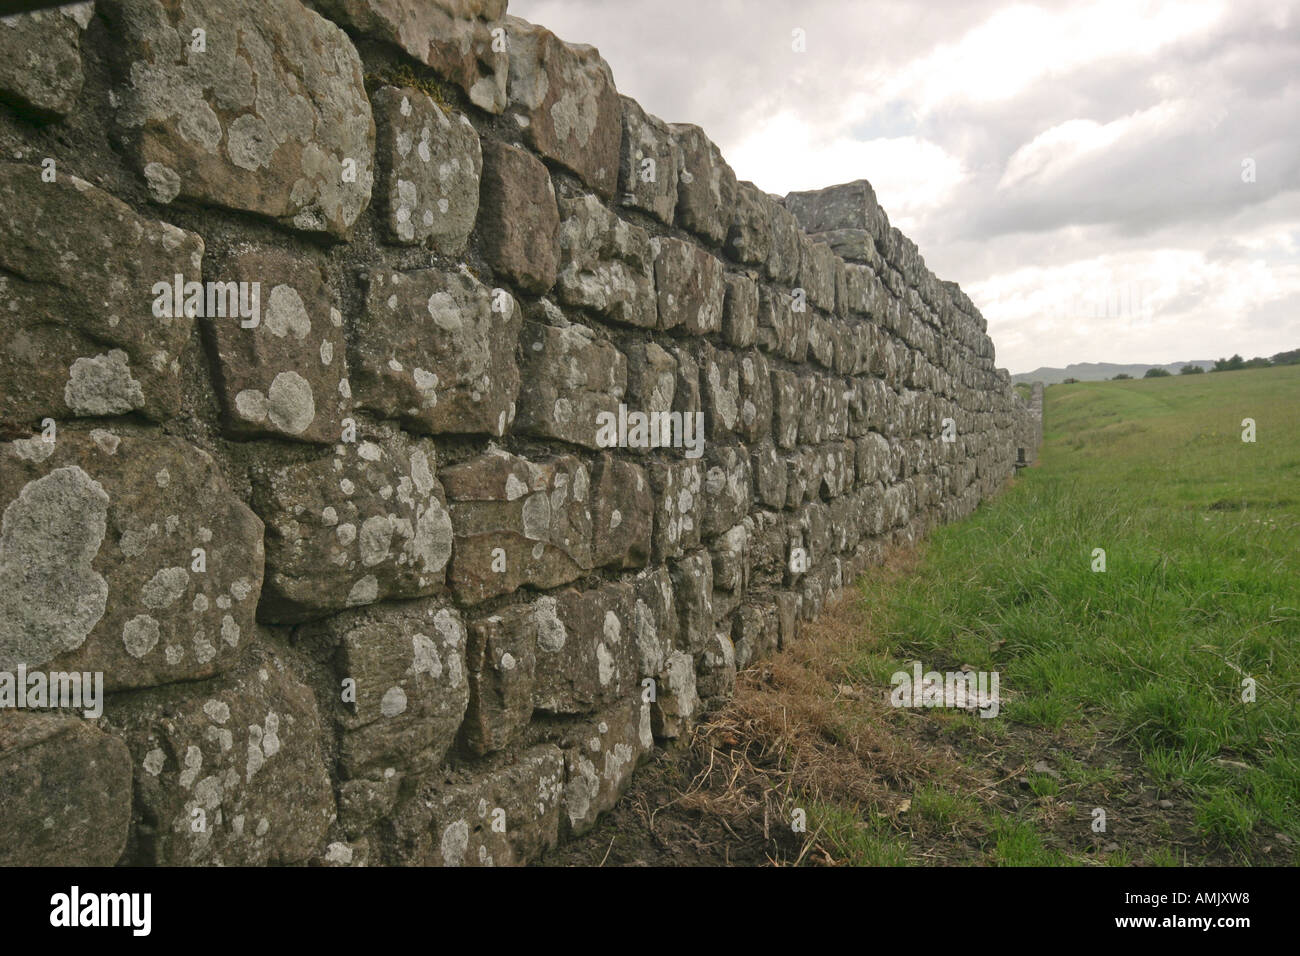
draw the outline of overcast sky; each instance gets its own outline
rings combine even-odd
[[[510,0],[509,12],[548,27],[566,41],[595,44],[611,66],[619,89],[668,122],[696,122],[717,143],[739,177],[777,194],[867,178],[893,222],[916,241],[932,272],[960,283],[987,318],[999,365],[1017,372],[1084,361],[1160,363],[1241,353],[1247,357],[1300,347],[1300,0],[1151,3],[1132,0],[1022,4],[980,0],[799,0]],[[804,31],[806,52],[794,51],[794,30]]]

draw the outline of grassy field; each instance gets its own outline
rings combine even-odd
[[[1045,444],[1037,467],[1024,471],[1014,487],[968,520],[936,531],[911,575],[871,575],[861,583],[878,638],[847,663],[854,682],[878,684],[912,658],[939,672],[966,665],[1001,674],[1001,716],[983,723],[1049,729],[1077,742],[1096,741],[1137,756],[1139,772],[1190,809],[1206,848],[1224,847],[1232,859],[1249,860],[1264,844],[1300,841],[1300,382],[1300,366],[1199,376],[1052,386],[1045,394]],[[995,856],[1009,862],[1069,862],[1070,854],[1045,850],[1030,813],[995,821]],[[1051,795],[1088,774],[1124,774],[1122,759],[1090,771],[1067,758],[1050,775],[1030,773],[1030,789]],[[937,814],[951,813],[961,794],[926,796]],[[1255,443],[1242,441],[1245,418],[1256,422]],[[1094,571],[1094,549],[1105,549],[1105,572]],[[841,849],[852,856],[855,840],[846,838]],[[840,808],[827,808],[831,827]]]
[[[896,552],[782,653],[742,673],[735,699],[699,729],[688,746],[639,773],[628,796],[600,827],[556,862],[694,864],[955,865],[1296,865],[1300,855],[1300,366],[1181,377],[1052,386],[1045,395],[1046,439],[1037,464],[966,520],[938,529],[919,549]],[[891,676],[917,662],[927,671],[975,670],[999,673],[1000,712],[989,719],[960,709],[891,706]],[[1256,424],[1256,442],[1241,440],[1246,417]]]

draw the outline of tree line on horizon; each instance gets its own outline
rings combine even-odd
[[[1229,358],[1218,358],[1209,372],[1219,372],[1300,364],[1300,348],[1277,353],[1270,357],[1257,357],[1246,360],[1239,354],[1235,354]],[[1146,371],[1142,378],[1170,377],[1172,373],[1165,368],[1156,366]],[[1207,371],[1200,366],[1190,363],[1179,368],[1178,375],[1201,374]],[[1126,373],[1118,373],[1111,381],[1132,380],[1133,376]],[[1070,377],[1063,380],[1062,384],[1075,384],[1079,382],[1077,378]]]

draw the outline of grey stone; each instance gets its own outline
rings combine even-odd
[[[752,351],[739,354],[740,411],[738,429],[743,439],[749,443],[760,441],[771,433],[773,418],[773,402],[771,374],[768,362],[761,352]]]
[[[557,842],[565,778],[562,751],[549,743],[526,750],[513,762],[465,783],[442,773],[429,773],[417,784],[411,796],[399,808],[393,819],[394,853],[399,863],[417,866],[490,866],[523,865]]]
[[[489,263],[508,280],[528,292],[543,294],[554,285],[557,273],[559,216],[552,182],[544,164],[524,150],[495,141],[482,142],[483,165],[478,230],[483,252]]]
[[[615,416],[626,390],[627,360],[611,343],[597,338],[591,330],[576,324],[560,327],[526,321],[521,338],[524,358],[522,377],[530,385],[520,393],[517,430],[529,434],[557,439],[588,448],[599,448],[597,439],[602,413]]]
[[[609,320],[639,327],[653,328],[658,320],[654,289],[653,260],[649,237],[644,230],[623,220],[604,207],[594,195],[586,195],[578,199],[559,201],[561,220],[559,239],[561,268],[557,278],[556,294],[561,303],[585,308]]]
[[[726,237],[730,226],[737,185],[735,174],[723,158],[720,152],[699,127],[688,124],[672,124],[670,128],[678,149],[679,168],[676,219],[677,224],[716,243],[721,243]]]
[[[591,713],[639,689],[640,650],[635,637],[635,593],[630,583],[616,582],[586,591],[567,589],[552,597],[539,598],[533,605],[532,624],[536,631],[537,651],[534,707],[549,714]]]
[[[564,820],[567,832],[573,836],[581,835],[594,826],[599,814],[612,808],[630,782],[632,773],[653,747],[654,742],[651,727],[651,705],[634,695],[602,713],[600,720],[569,729],[561,742],[565,755],[566,783],[563,802]]]
[[[310,0],[320,11],[361,36],[378,38],[394,44],[416,60],[432,68],[437,74],[460,87],[475,106],[489,113],[502,113],[506,103],[508,56],[504,33],[493,35],[493,31],[503,28],[507,0],[423,0],[413,3],[408,0]]]
[[[650,481],[654,494],[655,509],[653,539],[653,561],[660,563],[698,545],[700,538],[700,526],[699,517],[702,476],[699,463],[688,460],[654,461],[649,468]]]
[[[507,18],[510,46],[508,99],[526,142],[542,156],[570,170],[606,201],[613,198],[618,183],[623,110],[610,69],[594,47],[564,43],[545,28],[512,16]]]
[[[591,478],[586,464],[570,455],[538,463],[495,450],[443,470],[441,475],[449,500],[456,545],[447,578],[462,603],[475,604],[522,587],[551,588],[570,582],[593,568]]]
[[[166,436],[140,437],[67,429],[49,446],[38,438],[0,445],[0,502],[4,511],[0,534],[0,670],[12,671],[20,663],[32,671],[48,663],[52,669],[103,672],[107,690],[205,678],[228,668],[251,636],[263,571],[262,525],[251,511],[232,494],[211,457],[186,442]]]
[[[537,647],[535,625],[530,624],[532,608],[516,606],[472,623],[470,627],[468,665],[470,696],[464,726],[464,737],[470,749],[480,755],[507,748],[518,738],[532,717]]]
[[[669,563],[676,605],[679,617],[678,649],[697,656],[706,646],[713,632],[712,594],[713,590],[711,557],[707,551],[699,550]]]
[[[369,273],[364,321],[360,323],[352,351],[359,405],[385,417],[396,419],[411,430],[428,433],[483,433],[504,436],[514,419],[521,380],[514,356],[523,314],[517,303],[505,289],[489,289],[463,267],[456,273],[434,268],[405,272],[375,269]]]
[[[478,134],[466,116],[442,108],[423,92],[412,88],[382,87],[371,97],[377,126],[377,151],[382,178],[381,189],[390,241],[406,244],[428,243],[435,251],[453,256],[463,253],[478,213],[482,155]]]
[[[833,230],[850,229],[866,230],[879,242],[883,242],[891,228],[869,182],[864,179],[818,190],[789,193],[785,198],[786,207],[793,213],[802,228],[809,233],[819,233]]]
[[[278,661],[267,657],[223,678],[200,685],[177,685],[145,691],[116,703],[105,716],[130,749],[134,773],[135,846],[127,851],[136,864],[253,866],[301,863],[315,857],[336,814],[334,797],[320,751],[321,724],[312,692]]]
[[[273,437],[319,443],[339,441],[351,404],[342,315],[325,285],[322,269],[313,260],[279,249],[245,244],[216,268],[223,282],[260,283],[260,322],[249,329],[239,317],[205,317],[201,323],[217,366],[215,384],[224,409],[226,432],[233,437]]]
[[[772,225],[772,203],[765,193],[749,182],[740,182],[736,191],[734,207],[726,241],[726,251],[738,261],[749,265],[765,266],[771,254],[773,240]]]
[[[0,17],[0,98],[39,117],[60,117],[71,111],[81,90],[84,79],[80,51],[81,34],[89,23],[95,9],[92,1],[67,5],[56,9]]]
[[[465,625],[457,611],[429,600],[360,608],[302,628],[296,636],[310,635],[335,646],[334,665],[337,682],[352,680],[353,699],[336,703],[334,718],[340,728],[339,763],[344,775],[354,778],[395,767],[405,773],[417,773],[438,767],[456,739],[470,695],[466,662],[468,642]]]
[[[0,865],[16,867],[68,866],[113,867],[126,846],[131,813],[132,768],[130,755],[122,741],[99,730],[87,721],[50,714],[0,711],[0,853]]]
[[[650,486],[641,467],[606,453],[598,460],[593,474],[592,489],[593,510],[592,531],[593,563],[598,567],[613,566],[624,569],[644,567],[650,559],[654,503]]]
[[[651,239],[654,256],[655,289],[657,294],[659,327],[665,329],[681,326],[694,334],[705,334],[721,330],[724,293],[723,270],[721,262],[698,246],[668,237]]]
[[[677,204],[678,174],[678,148],[667,123],[646,113],[635,100],[620,95],[622,107],[622,135],[619,169],[620,203],[644,210],[668,226],[673,224]]]
[[[173,184],[163,193],[154,188],[155,199],[166,203],[177,197],[263,215],[300,230],[345,237],[370,201],[373,178],[374,123],[364,87],[361,61],[344,31],[294,0],[188,0],[178,12],[160,0],[102,0],[109,10],[121,66],[116,121],[133,136],[132,154],[144,176]],[[191,51],[192,29],[206,30],[206,52]]]
[[[255,469],[253,506],[266,523],[267,573],[258,617],[274,623],[291,623],[386,599],[427,596],[442,590],[452,543],[452,529],[441,486],[435,476],[435,454],[430,443],[396,436],[336,445],[333,456],[276,468]]]
[[[722,329],[726,343],[739,347],[749,347],[757,341],[758,288],[755,282],[747,276],[729,274],[725,278],[725,292]]]
[[[169,314],[153,314],[149,306],[156,282],[171,288],[176,274],[191,282],[200,278],[204,244],[198,235],[140,216],[123,203],[81,179],[64,174],[53,183],[42,182],[40,166],[0,162],[0,206],[22,212],[0,219],[0,303],[6,315],[6,333],[0,347],[0,420],[34,423],[44,417],[113,416],[136,412],[156,421],[174,417],[181,409],[181,357],[188,347],[194,320],[192,316]]]

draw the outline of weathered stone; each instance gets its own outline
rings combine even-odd
[[[725,278],[726,291],[724,300],[722,329],[726,343],[739,347],[749,347],[757,341],[758,288],[755,282],[746,276],[728,274]]]
[[[361,777],[371,770],[384,772],[391,767],[412,774],[438,767],[453,743],[464,717],[469,696],[466,668],[467,641],[465,627],[457,611],[427,600],[375,606],[339,614],[322,623],[301,628],[297,637],[311,635],[335,645],[334,667],[337,681],[351,681],[351,700],[339,700],[334,717],[340,728],[339,763],[347,777]]]
[[[442,470],[442,477],[449,500],[456,543],[447,579],[462,603],[474,604],[521,587],[552,588],[572,581],[593,567],[591,479],[586,464],[568,455],[538,464],[494,449],[481,456]]]
[[[699,464],[694,461],[654,461],[649,467],[650,482],[654,493],[655,510],[653,540],[653,561],[660,563],[698,545],[700,538],[699,510],[702,475]]]
[[[751,458],[751,471],[753,478],[755,495],[758,501],[770,507],[783,507],[786,496],[787,473],[784,460],[779,456],[771,441],[763,441],[750,448]]]
[[[35,423],[44,417],[113,416],[136,412],[158,421],[180,412],[180,357],[188,346],[194,319],[188,315],[152,314],[155,282],[171,288],[176,274],[192,281],[199,279],[204,246],[201,237],[165,223],[141,217],[117,199],[74,176],[64,175],[53,183],[42,182],[40,167],[16,163],[0,163],[0,205],[14,212],[0,219],[0,305],[5,311],[6,332],[0,345],[0,421]]]
[[[484,433],[504,436],[514,418],[521,380],[514,356],[523,314],[517,303],[505,289],[488,289],[463,267],[458,273],[429,268],[411,272],[370,271],[364,321],[360,323],[353,353],[358,403],[380,415],[399,420],[407,429],[428,433]]]
[[[810,314],[806,307],[801,310],[795,308],[797,301],[792,293],[763,285],[760,289],[758,321],[758,344],[768,351],[798,363],[804,362],[807,354],[810,323]]]
[[[771,383],[773,414],[773,435],[777,446],[783,449],[793,448],[797,444],[800,421],[802,417],[800,381],[793,372],[781,369],[771,369]]]
[[[821,389],[820,380],[814,373],[798,375],[799,389],[798,401],[800,413],[799,434],[799,442],[804,445],[818,445],[826,438],[827,424],[821,416],[818,400]]]
[[[643,678],[660,678],[676,645],[678,625],[670,574],[664,566],[658,566],[639,573],[633,581],[635,601],[633,611],[633,635],[637,645],[640,659],[639,675]]]
[[[801,236],[800,247],[799,285],[804,288],[809,303],[825,311],[834,311],[836,306],[835,267],[835,256],[828,245]]]
[[[723,158],[720,152],[699,127],[688,124],[672,124],[670,128],[677,146],[679,166],[676,223],[686,229],[719,244],[725,239],[729,230],[737,185],[735,174]]]
[[[106,0],[120,64],[117,123],[134,134],[132,153],[156,201],[167,203],[178,197],[264,215],[299,230],[346,236],[371,199],[375,128],[364,87],[361,61],[344,31],[294,0],[188,0],[180,10],[160,0]],[[193,29],[205,30],[205,52],[191,51]]]
[[[668,225],[673,223],[677,204],[678,174],[678,148],[667,123],[646,113],[636,101],[624,96],[619,97],[622,107],[622,134],[619,169],[620,202],[624,205],[639,208]]]
[[[524,752],[512,763],[467,783],[457,783],[440,773],[430,773],[419,783],[411,797],[402,804],[393,820],[396,858],[403,864],[421,866],[487,866],[520,865],[534,859],[557,841],[565,779],[563,755],[557,747],[547,743]]]
[[[80,52],[81,35],[93,16],[93,2],[71,4],[55,9],[0,17],[0,99],[39,117],[60,117],[71,111],[81,90],[84,78]]]
[[[743,523],[739,523],[717,537],[711,548],[713,579],[712,610],[715,622],[723,619],[738,607],[744,596],[749,577],[749,532]]]
[[[887,485],[893,483],[896,477],[893,467],[889,443],[882,435],[872,432],[863,436],[855,441],[856,471],[857,478],[860,483],[869,483],[880,482]]]
[[[338,823],[349,836],[355,838],[363,834],[378,821],[389,816],[397,803],[405,776],[394,768],[386,768],[367,777],[342,781],[338,786]]]
[[[760,441],[771,433],[773,418],[772,380],[768,362],[761,352],[753,351],[740,354],[739,361],[740,408],[738,430],[745,441],[750,443]]]
[[[810,314],[808,344],[808,357],[822,367],[829,369],[833,363],[834,353],[834,342],[831,332],[831,326],[825,317],[817,311]]]
[[[766,264],[767,277],[776,282],[788,285],[794,283],[798,274],[800,265],[800,242],[802,234],[794,217],[786,207],[766,196],[770,215],[772,241]]]
[[[508,280],[528,292],[543,294],[554,285],[557,273],[559,217],[553,185],[545,165],[526,151],[494,140],[482,142],[482,168],[478,232],[483,252],[489,263]]]
[[[598,461],[593,473],[592,488],[593,511],[592,534],[593,563],[598,567],[613,565],[622,569],[644,567],[650,559],[654,503],[650,485],[641,466],[617,459],[607,452]]]
[[[536,625],[531,623],[533,610],[527,607],[512,607],[503,612],[474,622],[470,627],[468,662],[470,697],[464,725],[464,737],[470,749],[480,755],[509,747],[532,717],[537,647]]]
[[[323,13],[361,36],[387,40],[462,89],[474,105],[489,113],[502,113],[506,103],[508,56],[504,34],[492,32],[502,28],[507,0],[348,0],[309,0]]]
[[[372,97],[377,130],[377,153],[383,181],[380,188],[390,240],[405,244],[428,243],[436,252],[459,256],[464,250],[478,213],[482,156],[478,134],[466,116],[442,108],[423,92],[413,88],[382,87]]]
[[[881,261],[876,249],[875,240],[871,233],[864,229],[835,229],[815,233],[816,239],[829,245],[835,254],[852,264],[862,264],[866,266],[874,266]]]
[[[673,346],[669,349],[677,364],[677,370],[672,409],[685,415],[693,415],[703,409],[701,396],[699,364],[691,348],[684,344],[679,346]]]
[[[624,697],[638,689],[640,654],[634,631],[634,592],[630,584],[615,582],[590,591],[564,590],[554,597],[541,597],[532,607],[537,644],[536,680],[534,694],[534,707],[550,714],[588,713]]]
[[[667,661],[661,678],[657,683],[656,700],[652,706],[652,729],[655,736],[664,739],[672,739],[684,736],[689,732],[699,706],[694,661],[689,653],[679,650],[672,652]]]
[[[255,470],[253,505],[266,523],[267,573],[258,617],[277,624],[302,621],[349,607],[360,606],[391,598],[416,598],[441,591],[452,544],[452,528],[435,470],[435,455],[429,442],[396,437],[337,444],[334,456],[278,468]]]
[[[313,694],[277,661],[268,657],[224,678],[200,685],[184,684],[149,690],[115,703],[106,718],[129,746],[135,771],[134,796],[135,846],[127,851],[132,863],[160,865],[273,865],[305,862],[317,853],[335,816],[334,797],[320,751],[321,725]]]
[[[729,635],[724,632],[718,632],[711,635],[697,661],[697,690],[700,697],[706,701],[724,699],[731,696],[734,690],[737,670],[734,646]]]
[[[765,194],[750,182],[740,182],[736,191],[734,207],[726,242],[726,251],[738,261],[749,265],[762,266],[766,264],[772,251],[772,202]]]
[[[787,457],[788,478],[787,483],[787,498],[786,507],[797,508],[800,504],[816,495],[820,484],[820,469],[823,462],[814,448],[804,447]]]
[[[859,229],[867,231],[879,242],[884,240],[891,228],[869,182],[864,179],[849,183],[812,191],[792,192],[785,197],[785,205],[796,217],[800,226],[809,234],[844,229]]]
[[[700,501],[700,518],[702,534],[706,539],[723,532],[740,521],[747,511],[753,496],[749,462],[744,448],[736,445],[720,446],[712,445],[706,456],[706,469]]]
[[[582,835],[594,825],[599,814],[612,808],[627,786],[636,767],[653,748],[650,704],[637,695],[620,702],[602,714],[600,720],[569,729],[561,742],[565,755],[566,782],[563,804],[566,829],[573,836]]]
[[[737,668],[742,670],[752,661],[770,656],[776,652],[779,646],[779,611],[775,604],[754,604],[746,603],[739,608],[733,618],[732,638],[735,651]]]
[[[506,17],[510,43],[508,99],[527,143],[545,158],[555,161],[575,173],[583,182],[607,200],[613,199],[618,181],[623,109],[609,68],[595,47],[564,43],[548,30],[514,16]]]
[[[626,390],[626,359],[611,343],[597,338],[589,328],[574,324],[560,327],[526,321],[521,337],[524,359],[522,376],[529,386],[520,393],[517,430],[542,437],[555,438],[588,448],[598,448],[599,416],[603,413],[615,416]]]
[[[677,375],[677,359],[654,342],[637,342],[626,347],[627,367],[627,401],[629,408],[649,415],[658,412],[665,413],[673,410]],[[642,453],[650,449],[638,448]]]
[[[90,722],[50,714],[0,711],[0,829],[0,865],[15,867],[72,866],[110,867],[118,861],[127,843],[132,795],[132,769],[130,755],[122,741],[99,731]]]
[[[654,271],[660,329],[668,329],[681,325],[688,331],[698,335],[721,331],[724,294],[723,269],[720,261],[698,246],[668,237],[651,239],[654,256]]]
[[[702,378],[702,399],[710,440],[726,440],[742,427],[740,372],[740,363],[735,353],[728,350],[720,350],[705,345],[701,364]]]
[[[694,655],[701,653],[713,633],[712,593],[713,589],[711,556],[705,551],[696,551],[671,563],[670,570],[679,619],[678,648]]]
[[[48,663],[53,670],[102,671],[108,690],[208,677],[228,668],[251,632],[263,571],[262,525],[251,511],[232,494],[210,456],[181,440],[165,436],[119,436],[98,428],[88,433],[67,428],[50,445],[37,438],[0,445],[0,501],[4,510],[0,533],[0,670],[12,671],[21,663],[32,671]]]
[[[742,522],[749,532],[750,578],[751,587],[765,591],[782,583],[788,568],[788,539],[782,515],[776,511],[761,509],[753,509]],[[784,461],[780,464],[784,472]]]
[[[588,309],[609,320],[652,329],[657,321],[657,308],[654,290],[650,240],[645,230],[626,222],[604,207],[594,195],[586,195],[578,199],[559,201],[561,219],[559,242],[561,269],[557,277],[556,294],[562,303]]]
[[[821,474],[820,495],[827,500],[837,498],[852,488],[855,465],[852,446],[847,446],[842,442],[832,442],[818,450],[823,460]]]
[[[234,437],[268,436],[326,443],[340,440],[342,424],[351,407],[342,316],[325,285],[321,268],[310,259],[275,248],[244,245],[218,268],[223,282],[260,283],[260,322],[250,329],[237,316],[205,317],[201,323],[216,364],[215,384],[225,412],[225,430]]]

